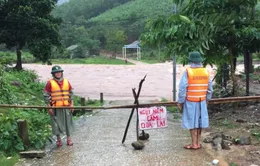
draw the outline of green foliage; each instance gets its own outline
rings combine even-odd
[[[88,51],[90,55],[97,54],[100,48],[103,48],[115,51],[120,50],[122,46],[128,43],[139,39],[139,36],[144,29],[146,18],[152,18],[156,15],[168,15],[172,13],[173,5],[171,0],[163,0],[159,2],[152,0],[105,0],[107,1],[99,0],[70,0],[69,2],[57,7],[53,13],[56,16],[62,17],[64,21],[61,31],[63,46],[68,47],[72,45],[81,45],[81,50],[78,50],[79,54],[84,54],[84,52]],[[88,44],[81,41],[81,38],[86,39]]]
[[[67,3],[63,4],[54,10],[53,13],[55,16],[59,16],[64,20],[67,22],[71,22],[73,24],[85,23],[86,21],[87,20],[100,14],[108,10],[132,0],[94,0],[96,1],[88,0],[71,0]]]
[[[255,129],[251,131],[252,135],[252,136],[256,137],[257,140],[260,140],[260,130]]]
[[[61,29],[62,42],[64,46],[64,47],[68,47],[72,45],[78,45],[78,46],[75,50],[71,50],[72,54],[73,52],[73,57],[77,57],[80,58],[84,57],[91,55],[97,55],[99,50],[100,44],[99,40],[93,39],[91,39],[89,33],[84,26],[79,26],[65,25],[67,26]]]
[[[249,79],[252,81],[260,81],[260,76],[259,75],[260,71],[260,67],[258,67],[260,66],[256,67],[253,69],[253,73],[249,73]],[[242,80],[246,80],[246,76],[245,72],[241,72],[240,75]]]
[[[236,124],[232,122],[227,119],[226,119],[222,121],[220,125],[224,126],[225,127],[231,129],[240,127],[239,126],[239,124]]]
[[[0,65],[0,95],[1,93],[0,99],[0,103],[5,103],[10,104],[14,103],[15,96],[12,94],[10,92],[11,87],[8,82],[5,75],[4,67],[1,63]]]
[[[184,6],[180,13],[166,18],[159,18],[152,22],[148,22],[147,27],[147,33],[144,34],[143,38],[145,42],[149,44],[166,43],[168,49],[179,55],[186,55],[187,57],[189,51],[197,50],[204,54],[206,59],[205,62],[211,64],[213,59],[220,59],[224,58],[223,56],[231,53],[234,57],[238,56],[238,52],[243,53],[245,48],[253,52],[255,51],[259,42],[259,25],[258,21],[254,20],[250,17],[244,17],[252,15],[251,10],[256,4],[256,1],[231,1],[233,2],[225,1],[208,1],[206,2],[197,0],[199,1],[188,1],[187,5]],[[174,1],[179,5],[184,1]],[[232,43],[232,49],[230,44],[230,43]]]
[[[46,111],[43,111],[34,109],[28,110],[10,109],[6,110],[4,109],[0,109],[0,132],[2,133],[0,136],[0,151],[1,151],[7,154],[12,154],[16,152],[26,149],[38,149],[43,148],[45,144],[47,139],[51,133],[51,129],[49,125],[49,117]],[[37,81],[37,76],[35,72],[31,71],[16,71],[10,70],[6,73],[3,69],[3,66],[0,66],[0,92],[1,94],[0,99],[0,103],[9,104],[36,104],[43,105],[42,93],[43,85]],[[24,146],[18,134],[17,120],[24,118],[27,122],[29,133],[30,146],[26,147]]]
[[[135,22],[137,18],[139,20],[137,21],[144,20],[147,18],[149,18],[160,15],[168,15],[172,13],[173,11],[173,5],[172,0],[161,0],[159,4],[157,1],[149,0],[134,0],[136,1],[131,1],[123,5],[119,6],[100,15],[96,17],[91,18],[89,22],[103,22],[118,21]]]
[[[141,57],[142,55],[141,61],[147,63],[152,64],[157,63],[161,63],[167,61],[173,61],[173,57],[168,55],[167,52],[167,51],[164,47],[156,50],[152,50],[150,49],[148,50],[147,48],[143,49],[142,53]],[[182,57],[177,57],[176,62],[177,63],[182,63],[183,61]]]
[[[39,1],[29,0],[13,0],[11,1],[1,1],[0,6],[1,10],[0,39],[0,44],[6,44],[6,47],[9,48],[15,47],[17,51],[17,63],[16,67],[18,70],[22,70],[21,55],[21,51],[26,45],[31,53],[40,60],[45,61],[50,57],[52,48],[54,46],[60,46],[60,37],[58,31],[59,25],[61,20],[53,17],[50,13],[55,6],[58,0],[43,0]]]
[[[126,39],[126,35],[124,31],[124,30],[117,29],[115,28],[111,28],[113,29],[109,29],[106,33],[105,36],[107,48],[109,48],[109,50],[114,50],[115,54],[116,53],[118,49],[119,50],[121,51],[122,45],[122,43],[125,43]]]
[[[78,59],[80,58],[70,59],[53,59],[52,62],[54,64],[101,64],[118,65],[132,65],[132,63],[128,62],[127,64],[122,60],[106,57],[101,56],[97,56],[95,57],[84,58]]]
[[[180,113],[180,111],[177,107],[173,106],[166,106],[167,111],[173,113]],[[163,98],[162,97],[161,102],[167,102],[169,101],[165,98]]]
[[[7,51],[9,52],[0,52],[0,61],[1,61],[6,64],[15,64],[17,60],[16,55],[16,53],[14,52]],[[33,63],[37,60],[33,57],[33,55],[28,52],[23,52],[22,61],[24,63]]]
[[[49,125],[49,117],[47,113],[36,110],[25,111],[19,110],[9,110],[9,112],[4,114],[1,114],[0,119],[0,129],[1,133],[3,133],[0,137],[0,150],[6,153],[7,154],[11,154],[17,151],[21,151],[27,149],[39,149],[44,147],[48,137],[51,135],[51,129]],[[28,147],[24,146],[21,139],[18,134],[18,130],[17,121],[20,119],[25,119],[27,122],[29,137],[30,144]]]
[[[232,94],[236,96],[238,95],[238,91],[236,90],[237,82],[235,78],[235,67],[236,69],[235,61],[237,56],[247,53],[247,52],[252,53],[259,51],[260,43],[260,25],[259,16],[259,12],[254,12],[257,4],[257,0],[241,1],[227,1],[223,0],[217,1],[213,0],[205,1],[197,0],[189,1],[182,7],[184,0],[176,0],[175,3],[183,8],[181,10],[178,14],[167,17],[160,17],[153,21],[147,22],[146,31],[142,36],[142,41],[146,44],[157,46],[162,44],[166,45],[169,55],[173,53],[187,58],[190,51],[198,51],[205,57],[204,64],[223,64],[223,62],[229,62],[233,86],[233,90]],[[184,64],[188,62],[185,60]]]
[[[4,154],[0,152],[0,165],[5,166],[11,166],[15,165],[16,162],[18,162],[19,156],[17,155],[11,156],[13,157],[8,157],[4,155]]]
[[[232,163],[229,164],[229,166],[239,166],[237,164],[232,162]]]

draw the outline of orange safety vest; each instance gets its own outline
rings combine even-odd
[[[62,89],[56,81],[52,79],[51,81],[50,79],[51,87],[51,102],[52,106],[69,106],[70,104],[70,96],[69,83],[67,79],[64,79],[63,82]]]
[[[187,92],[186,95],[187,95],[186,99],[189,101],[195,102],[199,102],[205,100],[208,88],[209,75],[208,71],[204,68],[187,68],[188,82]]]

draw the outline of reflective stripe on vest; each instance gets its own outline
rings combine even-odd
[[[66,106],[70,105],[70,95],[69,84],[68,80],[64,79],[63,82],[62,89],[56,81],[52,79],[51,81],[50,79],[51,87],[51,104],[54,106]]]
[[[199,102],[205,100],[208,88],[209,75],[208,71],[204,68],[188,68],[187,71],[188,79],[187,96],[188,97],[186,97],[188,101],[197,102]]]

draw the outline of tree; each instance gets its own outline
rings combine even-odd
[[[161,41],[166,44],[169,52],[173,52],[179,55],[186,55],[184,59],[187,59],[188,52],[195,50],[199,50],[204,55],[205,59],[204,64],[211,64],[215,63],[224,64],[225,62],[229,62],[231,69],[231,76],[233,83],[233,92],[236,96],[236,88],[235,67],[236,57],[245,53],[244,51],[255,52],[260,45],[260,24],[259,20],[251,20],[252,10],[258,2],[255,0],[250,0],[246,1],[240,0],[235,1],[217,0],[210,0],[204,1],[198,0],[188,1],[188,2],[182,9],[179,14],[164,18],[160,18],[154,21],[151,21],[147,26],[147,30],[148,32],[143,35],[143,40],[150,44],[156,44],[157,41]],[[181,0],[175,0],[175,3],[180,6],[185,1]]]
[[[127,37],[126,36],[125,32],[122,30],[112,27],[111,29],[108,29],[106,35],[105,35],[107,47],[114,50],[115,55],[117,51],[117,50],[122,47],[122,44],[123,46],[125,42]]]
[[[51,50],[52,46],[60,46],[60,37],[58,32],[59,28],[59,24],[61,23],[61,19],[53,17],[50,13],[54,8],[58,0],[43,0],[39,1],[31,0],[5,0],[0,3],[1,12],[0,29],[0,43],[5,44],[7,48],[15,47],[17,55],[17,60],[16,69],[21,70],[22,68],[22,63],[21,59],[22,53],[22,49],[27,46],[31,53],[36,57],[41,60],[46,61],[51,55]]]

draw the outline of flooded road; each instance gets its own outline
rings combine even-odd
[[[86,65],[82,64],[74,65],[60,65],[64,70],[64,77],[68,79],[71,83],[74,89],[75,94],[88,98],[93,99],[99,99],[100,93],[104,93],[104,100],[128,100],[133,99],[132,88],[138,88],[139,83],[142,78],[147,75],[145,82],[143,84],[142,91],[140,97],[141,100],[160,100],[161,98],[165,98],[169,101],[173,99],[173,70],[172,63],[150,64],[145,64],[139,63],[136,65]],[[45,82],[53,77],[50,73],[52,66],[45,65],[29,64],[24,64],[23,66],[28,69],[35,70],[39,75],[41,80]],[[176,88],[178,88],[179,81],[182,74],[185,69],[182,65],[177,65],[176,82]],[[212,71],[212,67],[208,67],[209,70]]]
[[[216,158],[213,153],[209,153],[211,148],[202,143],[203,148],[198,150],[187,150],[182,147],[191,142],[189,132],[181,128],[180,118],[174,118],[171,114],[168,118],[168,127],[163,129],[147,130],[150,135],[150,139],[144,142],[145,148],[140,151],[135,150],[130,144],[136,140],[136,130],[135,132],[136,115],[133,117],[125,143],[121,144],[122,139],[127,121],[130,114],[130,109],[101,110],[93,116],[79,119],[75,133],[71,136],[74,143],[73,147],[67,147],[63,139],[64,144],[60,149],[53,144],[46,147],[47,155],[42,159],[23,159],[15,166],[98,166],[187,166],[203,166],[212,165],[212,160]],[[172,93],[173,87],[172,63],[154,64],[145,64],[139,63],[135,65],[60,65],[64,70],[64,77],[70,81],[74,89],[75,94],[92,99],[99,99],[100,92],[104,93],[104,99],[109,106],[116,105],[133,104],[132,88],[138,89],[139,81],[147,74],[147,77],[143,85],[140,97],[140,101],[147,103],[147,101],[157,101],[165,98],[170,101],[173,97]],[[35,70],[39,75],[41,80],[45,82],[51,78],[50,70],[52,66],[31,64],[24,64],[24,68]],[[181,76],[185,68],[181,65],[177,65],[176,86],[177,88]],[[220,166],[228,165],[223,161]],[[208,67],[212,74],[214,69]]]

